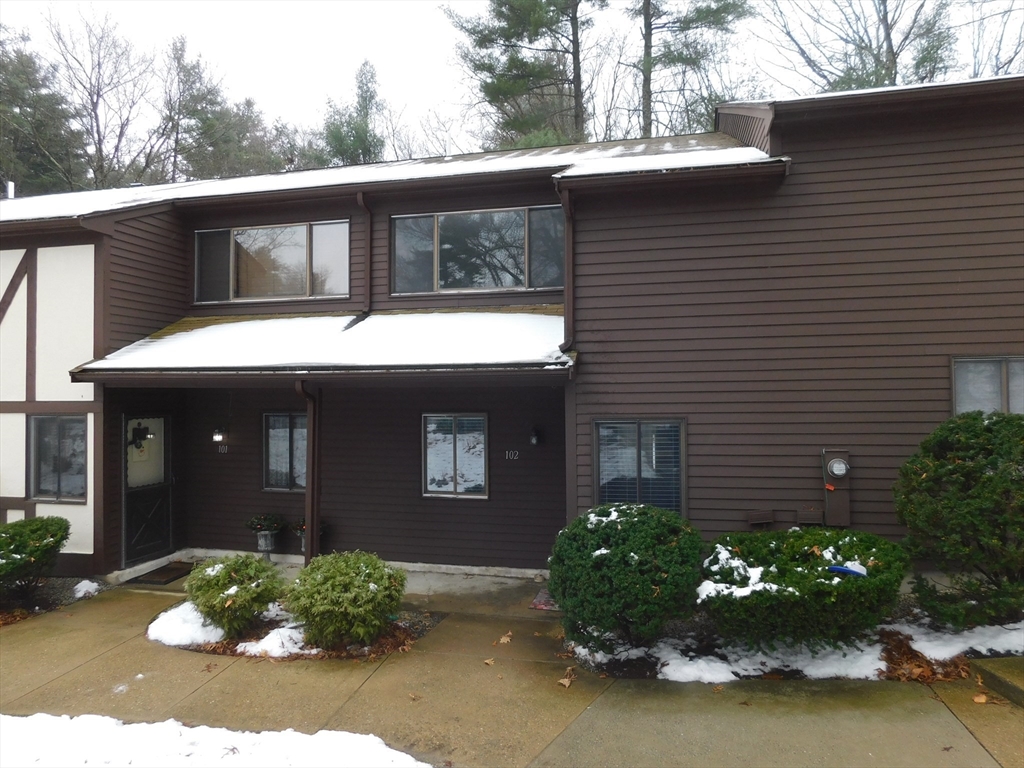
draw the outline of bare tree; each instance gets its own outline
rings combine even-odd
[[[962,0],[960,7],[966,5],[969,21],[965,22],[970,29],[971,61],[969,72],[970,77],[996,76],[1024,72],[1024,4],[1018,0]]]
[[[128,40],[118,35],[116,25],[108,16],[97,22],[81,16],[81,31],[67,30],[51,15],[47,22],[57,56],[57,78],[63,92],[75,109],[80,128],[87,137],[89,167],[92,185],[97,188],[117,186],[126,182],[145,179],[160,163],[167,138],[164,132],[146,130],[139,124],[151,106],[150,97],[155,85],[153,58],[137,51]]]

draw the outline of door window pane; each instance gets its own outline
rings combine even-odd
[[[299,488],[306,488],[306,482],[307,422],[305,415],[293,415],[292,419],[291,442],[291,471],[292,487]]]
[[[306,260],[307,252],[306,237],[307,227],[299,226],[234,230],[234,244],[236,277],[235,296],[241,298],[306,295]]]
[[[438,285],[440,289],[480,289],[525,286],[525,210],[438,215]]]
[[[281,415],[269,415],[265,416],[266,430],[266,467],[265,486],[271,488],[286,489],[290,488],[291,471],[289,426],[290,420],[287,414]]]
[[[456,462],[457,474],[456,489],[460,492],[479,494],[484,493],[486,476],[485,433],[485,420],[481,417],[458,417],[456,429]]]
[[[394,277],[394,292],[399,293],[409,293],[432,292],[434,288],[434,216],[399,218],[393,221]]]
[[[312,293],[317,296],[336,295],[347,295],[349,291],[349,226],[347,221],[312,225]]]
[[[424,472],[423,489],[425,494],[487,496],[487,480],[486,417],[482,415],[443,414],[439,415],[423,415]]]
[[[127,484],[129,488],[134,488],[163,483],[165,479],[164,434],[164,418],[135,418],[127,420],[126,438],[128,442],[127,455]],[[145,433],[153,437],[141,441],[138,446],[133,444],[135,429],[145,429]]]
[[[998,360],[965,360],[955,362],[956,394],[955,392],[956,414],[979,410],[985,413],[1002,410],[1002,362]]]
[[[530,287],[562,287],[564,283],[564,267],[565,225],[563,211],[558,207],[548,209],[530,209],[529,215]]]

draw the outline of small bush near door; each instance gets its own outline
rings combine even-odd
[[[922,608],[935,620],[958,627],[1019,621],[1024,615],[1024,415],[980,412],[975,411],[953,417],[939,426],[901,468],[894,489],[897,518],[908,527],[907,546],[913,557],[930,561],[949,576],[950,586],[940,586],[918,574],[913,589]]]
[[[370,644],[389,626],[392,614],[398,612],[405,589],[406,575],[402,570],[391,567],[373,553],[355,552],[334,553],[313,558],[288,589],[284,605],[303,625],[306,644],[330,649],[343,641]]]
[[[563,624],[568,638],[594,648],[608,648],[616,642],[624,640],[637,644],[656,638],[667,621],[688,616],[693,610],[696,587],[700,579],[701,536],[684,522],[678,513],[647,505],[631,504],[609,504],[594,508],[568,525],[557,537],[550,560],[550,593],[564,613]]]
[[[63,517],[36,517],[0,525],[0,599],[25,601],[31,598],[43,578],[51,572],[56,563],[57,556],[66,543],[70,532],[70,522]]]
[[[698,589],[698,604],[710,614],[721,637],[756,645],[783,641],[837,644],[877,625],[894,607],[909,559],[900,545],[870,533],[832,528],[795,528],[788,531],[749,532],[726,534],[713,541],[711,555],[703,561],[705,578]]]
[[[185,591],[200,613],[206,620],[223,629],[228,637],[237,637],[253,626],[270,605],[280,598],[284,584],[281,575],[272,563],[252,555],[238,555],[204,561],[194,566],[184,585]]]

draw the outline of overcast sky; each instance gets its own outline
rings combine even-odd
[[[471,90],[458,66],[455,48],[461,38],[441,10],[447,4],[463,15],[477,15],[487,8],[485,0],[329,0],[232,0],[99,0],[92,2],[21,0],[2,0],[0,19],[4,25],[31,33],[34,48],[44,49],[49,37],[43,22],[48,12],[68,24],[77,24],[79,13],[100,18],[107,14],[118,24],[119,31],[143,50],[162,53],[175,36],[185,35],[191,56],[201,55],[222,83],[225,93],[234,102],[252,96],[269,121],[279,118],[304,127],[321,123],[328,97],[343,103],[352,99],[355,72],[364,60],[370,60],[377,72],[380,94],[414,127],[431,108],[446,114],[459,114],[461,105],[471,100]]]

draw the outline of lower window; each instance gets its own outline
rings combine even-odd
[[[424,414],[423,419],[423,494],[428,495],[487,497],[487,441],[486,416],[482,414]]]
[[[274,490],[301,490],[306,488],[306,446],[307,418],[305,414],[294,413],[264,414],[264,488]]]
[[[86,500],[87,429],[85,416],[32,416],[31,421],[31,481],[33,497],[60,500]]]
[[[978,410],[987,413],[992,411],[1020,414],[1024,414],[1024,357],[990,357],[986,358],[962,358],[953,360],[954,390],[954,412],[958,414]]]
[[[644,503],[682,513],[682,463],[683,431],[681,422],[653,420],[610,420],[596,422],[596,437],[598,478],[597,499],[599,504],[612,503]]]

